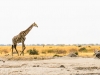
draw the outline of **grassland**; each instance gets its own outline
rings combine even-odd
[[[42,58],[46,57],[44,58],[48,57],[48,58],[52,57],[56,55],[61,56],[65,56],[69,54],[71,52],[78,52],[78,55],[82,57],[93,57],[94,49],[96,49],[100,50],[100,46],[26,46],[26,48],[24,52],[26,54],[24,56],[20,56],[18,57],[15,50],[14,51],[14,56],[17,58],[25,57],[30,58],[39,58],[44,57]],[[0,46],[0,56],[11,56],[11,46]],[[33,50],[34,49],[39,53],[37,54],[30,55],[28,51],[31,50]],[[22,48],[22,46],[17,46],[17,49],[19,53],[21,52]]]
[[[14,49],[14,54],[12,58],[11,53],[11,46],[0,46],[0,75],[48,75],[46,74],[51,75],[100,75],[100,59],[97,59],[93,57],[94,51],[94,49],[96,49],[100,50],[100,46],[43,46],[26,46],[25,55],[23,56],[19,56],[17,55],[15,50]],[[80,57],[70,57],[66,56],[71,52],[78,52],[78,56]],[[30,50],[34,50],[36,51],[35,54],[31,55],[29,53]],[[20,54],[22,48],[20,47],[22,46],[18,46],[17,48]],[[58,57],[53,57],[56,56]],[[37,52],[39,53],[36,53]]]

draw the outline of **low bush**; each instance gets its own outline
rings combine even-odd
[[[56,54],[52,57],[60,57],[60,56]]]
[[[78,47],[83,47],[80,45],[78,45]]]
[[[87,52],[87,49],[84,47],[83,47],[79,49],[79,52]]]
[[[78,55],[78,52],[75,52],[76,55]]]
[[[33,49],[29,49],[27,52],[30,54],[28,55],[38,55],[39,54],[37,50],[34,48]]]

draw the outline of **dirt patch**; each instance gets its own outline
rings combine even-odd
[[[100,69],[100,67],[76,67],[73,69],[78,70],[91,70]]]
[[[82,74],[73,74],[76,75],[100,75],[100,73],[84,73]]]

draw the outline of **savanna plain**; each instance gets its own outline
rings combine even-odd
[[[19,56],[17,55],[16,50],[14,50],[13,55],[12,57],[12,55],[11,46],[0,46],[0,75],[100,75],[100,59],[95,57],[94,53],[94,49],[96,49],[100,50],[100,46],[96,45],[95,46],[89,45],[71,45],[52,46],[48,46],[42,45],[44,46],[26,46],[26,48],[24,52],[24,57],[23,55]],[[22,47],[21,46],[17,46],[17,49],[20,55]],[[71,55],[74,54],[76,55]]]

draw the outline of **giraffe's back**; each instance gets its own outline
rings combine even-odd
[[[17,35],[12,38],[12,42],[16,44],[17,43],[22,43],[20,42],[25,41],[26,38],[19,35]]]
[[[17,35],[18,36],[14,36],[12,39],[12,42],[15,43],[21,43],[21,37]]]

